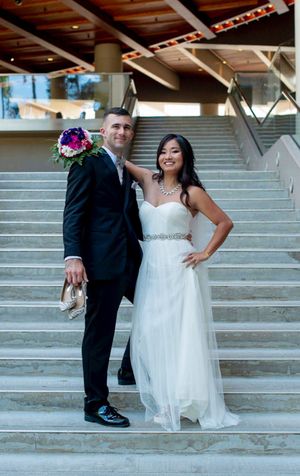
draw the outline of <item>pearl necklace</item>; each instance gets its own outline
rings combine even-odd
[[[163,195],[167,196],[171,195],[175,193],[180,189],[181,185],[179,182],[172,190],[168,191],[166,191],[164,187],[164,183],[162,180],[159,184],[160,191]]]

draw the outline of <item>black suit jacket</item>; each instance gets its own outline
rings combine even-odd
[[[141,250],[138,239],[142,239],[142,232],[138,214],[138,209],[135,190],[131,189],[132,179],[124,167],[123,185],[121,186],[116,168],[111,159],[104,149],[100,149],[98,154],[85,157],[82,165],[74,163],[71,167],[69,172],[63,223],[64,249],[64,256],[80,256],[83,260],[89,280],[113,279],[124,272],[128,256],[137,271],[141,260]]]

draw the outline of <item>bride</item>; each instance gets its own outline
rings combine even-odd
[[[158,173],[154,174],[150,170],[138,167],[126,160],[126,167],[139,183],[143,191],[144,200],[140,208],[140,217],[144,234],[143,257],[136,288],[131,343],[131,361],[138,389],[146,411],[146,419],[159,423],[168,431],[179,431],[181,418],[187,418],[194,422],[198,421],[202,429],[230,426],[238,423],[238,417],[227,410],[224,403],[222,383],[217,353],[217,348],[212,316],[207,270],[205,263],[224,241],[233,226],[231,220],[211,199],[198,179],[194,166],[194,153],[188,140],[178,134],[169,134],[160,141],[157,152],[157,165]],[[194,225],[201,222],[203,215],[216,225],[214,233],[203,249],[196,250],[187,238],[191,231],[194,240]]]

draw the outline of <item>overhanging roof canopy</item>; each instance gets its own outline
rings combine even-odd
[[[178,87],[180,76],[190,74],[197,75],[212,74],[225,85],[231,75],[238,71],[266,71],[268,66],[260,52],[271,52],[282,42],[285,53],[292,55],[293,25],[293,0],[275,0],[269,3],[261,0],[146,0],[60,0],[2,0],[0,11],[0,73],[19,72],[78,72],[94,70],[94,48],[97,43],[118,42],[121,46],[126,71],[138,70],[174,90]],[[212,65],[216,59],[223,67],[225,74],[216,73]]]

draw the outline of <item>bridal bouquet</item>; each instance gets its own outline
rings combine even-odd
[[[92,137],[88,131],[80,127],[76,128],[70,128],[63,131],[60,135],[57,142],[51,149],[54,162],[58,163],[62,161],[65,168],[76,162],[81,165],[85,156],[94,154],[98,151],[99,147],[98,141]]]

